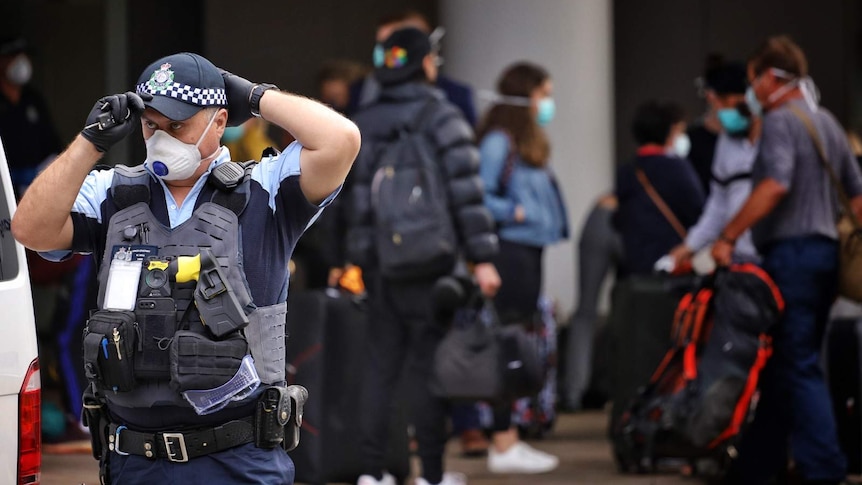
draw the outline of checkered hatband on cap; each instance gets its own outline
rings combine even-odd
[[[222,88],[209,88],[203,89],[176,82],[162,84],[158,86],[154,86],[150,83],[139,83],[136,89],[138,93],[148,93],[152,95],[158,95],[171,97],[182,101],[200,106],[227,106],[226,90]]]

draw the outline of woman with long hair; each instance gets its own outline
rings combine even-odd
[[[478,130],[481,162],[480,172],[485,188],[485,202],[496,220],[500,242],[500,252],[496,264],[503,283],[495,299],[495,304],[503,324],[518,324],[531,323],[537,310],[542,280],[542,258],[544,247],[568,237],[566,209],[555,178],[549,167],[550,145],[543,127],[552,120],[554,113],[551,79],[546,70],[534,64],[523,62],[508,67],[499,79],[497,100],[483,119]],[[555,469],[559,461],[556,457],[535,449],[518,440],[517,430],[511,425],[511,403],[502,403],[495,408],[493,442],[489,452],[489,469],[493,472],[541,473]]]

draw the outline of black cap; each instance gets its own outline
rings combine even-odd
[[[12,56],[26,51],[27,47],[27,43],[23,37],[18,36],[16,37],[6,37],[0,38],[0,56]]]
[[[745,94],[747,87],[747,78],[746,67],[744,63],[739,61],[727,62],[707,70],[705,78],[705,86],[720,95],[729,94]]]
[[[393,85],[411,81],[418,77],[423,68],[423,58],[431,52],[431,44],[428,34],[416,28],[410,27],[394,31],[381,45],[383,55],[375,70],[375,75],[382,85]]]
[[[227,101],[224,81],[218,69],[207,59],[199,55],[191,53],[179,53],[159,59],[145,69],[139,79],[136,88],[138,93],[146,92],[153,95],[152,100],[144,102],[146,106],[154,109],[170,119],[178,121],[190,118],[203,108],[208,107],[227,106]]]

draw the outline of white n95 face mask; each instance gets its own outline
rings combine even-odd
[[[196,144],[187,144],[171,136],[162,130],[157,130],[146,142],[146,148],[147,154],[146,161],[148,165],[155,174],[164,180],[183,180],[192,177],[203,160],[198,148],[213,122],[215,115],[214,114]],[[220,148],[219,146],[214,153],[205,158],[211,158]]]
[[[675,137],[671,151],[671,153],[675,155],[680,158],[686,158],[690,152],[691,146],[691,141],[686,133],[681,133]]]

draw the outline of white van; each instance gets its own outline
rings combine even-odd
[[[0,422],[0,484],[39,484],[41,474],[41,444],[40,415],[41,387],[32,298],[24,247],[15,241],[10,230],[11,219],[16,207],[5,151],[0,139]]]

